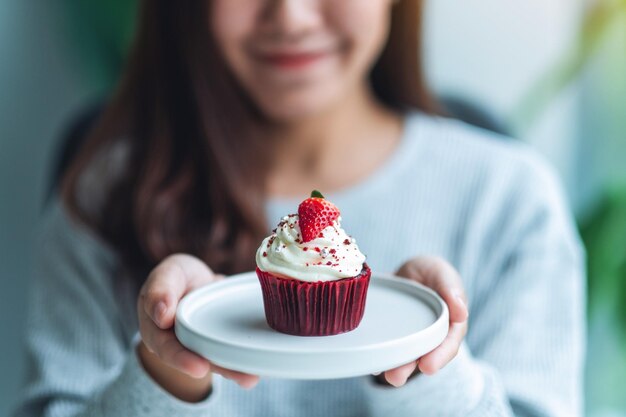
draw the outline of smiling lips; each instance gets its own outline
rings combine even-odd
[[[324,51],[322,52],[313,52],[291,53],[270,53],[262,54],[260,57],[262,61],[273,66],[284,69],[298,69],[306,67],[330,55],[329,52]]]

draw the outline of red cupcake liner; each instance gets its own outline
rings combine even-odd
[[[364,313],[367,291],[371,274],[370,268],[364,263],[361,273],[355,277],[325,282],[309,282],[278,277],[257,268],[256,270],[262,290],[266,319],[269,326],[277,331],[288,334],[303,336],[323,336],[334,335],[354,330],[360,323]]]

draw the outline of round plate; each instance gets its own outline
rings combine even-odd
[[[448,331],[448,310],[446,304],[435,292],[424,286],[407,279],[373,273],[369,286],[364,316],[358,328],[350,332],[334,336],[304,337],[282,334],[270,328],[265,319],[261,289],[255,271],[233,276],[214,284],[195,290],[184,297],[177,310],[175,332],[182,344],[220,366],[243,372],[262,376],[301,379],[321,379],[344,378],[381,372],[409,362],[431,351],[443,341]]]

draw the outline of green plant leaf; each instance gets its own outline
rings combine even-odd
[[[570,50],[537,80],[514,108],[509,118],[511,124],[517,134],[523,136],[556,97],[577,78],[585,66],[598,48],[612,24],[626,17],[626,0],[598,0],[585,15],[579,37],[575,41]]]
[[[626,340],[626,186],[607,191],[599,204],[589,217],[580,223],[580,231],[587,251],[589,314],[593,315],[601,307],[612,311],[617,323],[622,337]]]

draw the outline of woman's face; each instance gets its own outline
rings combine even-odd
[[[387,36],[390,10],[392,0],[211,0],[212,18],[210,23],[214,35],[228,65],[237,79],[266,116],[275,121],[291,121],[327,110],[356,91],[365,83],[369,69],[379,55]]]

